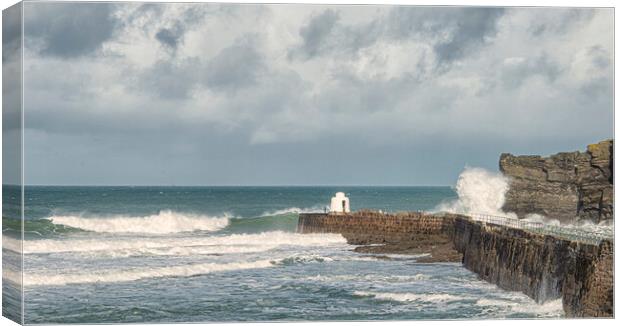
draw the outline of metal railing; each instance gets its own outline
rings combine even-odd
[[[590,230],[577,226],[571,226],[553,225],[513,218],[505,216],[497,216],[485,214],[471,213],[465,215],[469,217],[473,220],[490,224],[505,226],[529,231],[544,235],[548,235],[563,239],[597,245],[604,240],[609,240],[613,239],[613,231],[606,232],[599,230]]]
[[[473,213],[471,214],[466,214],[474,220],[482,222],[510,227],[520,229],[536,231],[540,231],[544,227],[544,223],[521,220],[513,218],[503,216],[499,216],[484,214]]]
[[[466,216],[475,221],[529,231],[537,234],[553,236],[557,238],[562,239],[597,245],[604,240],[611,240],[614,238],[613,227],[606,231],[585,226],[561,225],[554,225],[514,218],[513,217],[474,213],[460,214]],[[375,211],[369,210],[366,213],[394,216],[401,214],[412,214],[432,215],[437,212],[418,211],[412,212],[400,212],[387,209]]]
[[[574,241],[580,241],[585,243],[598,244],[604,240],[609,240],[613,239],[613,233],[593,230],[584,230],[577,227],[566,226],[550,225],[545,225],[543,229],[544,234],[552,235],[561,238],[568,239]]]

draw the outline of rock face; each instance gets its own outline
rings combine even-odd
[[[501,172],[510,178],[510,188],[506,195],[506,199],[503,210],[509,212],[515,212],[520,218],[528,214],[539,214],[565,222],[572,222],[576,220],[589,220],[596,223],[606,220],[613,219],[613,140],[607,140],[596,144],[589,145],[586,152],[558,153],[549,157],[533,156],[516,156],[505,153],[501,155],[499,164]]]

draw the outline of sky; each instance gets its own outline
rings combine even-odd
[[[466,166],[498,170],[499,155],[504,152],[546,155],[562,151],[584,150],[587,144],[613,137],[613,9],[286,5],[91,3],[24,3],[24,109],[25,183],[30,184],[83,185],[452,185]]]

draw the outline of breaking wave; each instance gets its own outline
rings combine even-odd
[[[328,246],[338,244],[346,244],[346,240],[340,234],[299,234],[280,231],[274,231],[254,234],[238,234],[203,237],[187,237],[183,238],[175,237],[160,237],[129,239],[116,238],[82,239],[68,239],[64,240],[56,239],[32,240],[24,242],[24,253],[31,254],[73,252],[106,252],[117,251],[150,252],[154,254],[160,252],[181,253],[192,254],[201,252],[206,253],[216,252],[223,253],[227,251],[248,252],[265,251],[278,246]]]
[[[113,270],[80,274],[26,274],[24,278],[24,286],[53,286],[71,284],[125,282],[149,278],[174,277],[187,277],[219,272],[272,267],[274,264],[272,260],[262,260],[250,262],[216,263],[206,263],[154,268],[143,268],[128,270]]]
[[[258,269],[281,266],[300,264],[332,262],[332,258],[314,255],[295,255],[283,258],[276,258],[245,262],[211,263],[202,263],[173,266],[159,267],[124,269],[118,269],[98,271],[91,271],[87,273],[55,274],[42,273],[38,274],[28,273],[24,275],[24,286],[55,286],[71,284],[102,283],[108,283],[125,282],[151,278],[176,277],[188,277],[202,275],[212,273],[233,271],[249,269]],[[19,272],[14,274],[6,273],[2,277],[14,282],[19,281]]]
[[[468,214],[473,213],[506,216],[516,218],[514,213],[508,214],[502,210],[505,200],[505,195],[509,188],[509,179],[500,173],[494,173],[481,168],[470,167],[466,167],[457,180],[456,191],[458,195],[458,199],[450,202],[440,204],[435,210],[453,213]]]
[[[212,217],[204,215],[196,215],[184,213],[179,213],[171,211],[162,211],[155,215],[143,216],[84,217],[84,216],[69,215],[63,216],[55,215],[48,218],[52,223],[88,231],[106,233],[132,233],[155,234],[161,234],[198,231],[216,231],[225,228],[229,222],[228,216],[222,217]]]
[[[481,168],[470,167],[466,167],[459,177],[456,185],[457,199],[449,202],[445,202],[437,206],[434,210],[436,212],[445,212],[470,215],[473,219],[477,219],[482,215],[491,215],[505,217],[511,219],[517,219],[518,217],[515,213],[502,211],[502,208],[505,202],[505,195],[509,189],[510,179],[500,173],[491,172]],[[546,226],[561,226],[567,230],[576,229],[602,234],[608,237],[613,237],[613,221],[604,221],[598,224],[585,220],[572,223],[562,223],[558,220],[538,214],[529,214],[520,220],[541,223]]]

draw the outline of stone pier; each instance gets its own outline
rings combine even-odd
[[[340,233],[351,244],[359,245],[382,244],[387,247],[403,243],[412,244],[433,241],[441,242],[447,240],[455,251],[461,254],[463,266],[479,275],[483,279],[506,290],[522,292],[540,303],[561,298],[566,315],[570,317],[613,317],[613,240],[604,240],[597,244],[588,243],[547,235],[507,226],[476,221],[466,216],[449,214],[442,216],[422,213],[385,214],[371,211],[363,211],[338,215],[326,214],[299,214],[298,233]],[[433,248],[436,246],[427,246],[423,248]]]

